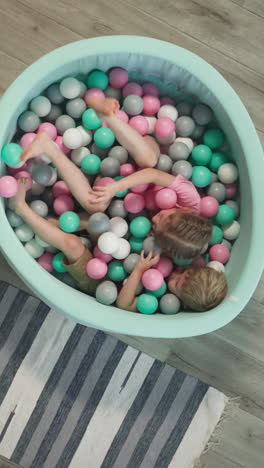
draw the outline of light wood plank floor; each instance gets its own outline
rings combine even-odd
[[[262,142],[264,143],[264,4],[263,0],[146,0],[95,0],[45,0],[0,0],[0,65],[1,69],[0,94],[23,69],[42,55],[66,43],[88,37],[117,34],[134,34],[151,36],[178,44],[198,54],[218,69],[234,88],[245,104],[255,124]],[[202,458],[204,465],[210,468],[263,468],[264,438],[264,280],[263,276],[253,297],[239,317],[226,327],[214,333],[196,338],[177,340],[146,339],[126,336],[119,336],[122,340],[141,350],[207,382],[231,396],[241,395],[240,408],[235,416],[225,423],[221,444],[213,449]],[[23,283],[0,256],[0,278],[24,288]]]

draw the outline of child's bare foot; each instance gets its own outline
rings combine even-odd
[[[9,200],[8,204],[9,208],[15,212],[16,214],[21,215],[23,210],[23,206],[27,205],[26,204],[25,200],[27,187],[28,182],[28,178],[21,178],[19,179],[18,180],[18,190],[15,197],[13,197]]]
[[[87,105],[91,107],[96,111],[105,115],[111,115],[115,113],[119,108],[119,103],[116,99],[112,98],[96,97],[91,97],[87,99]]]
[[[43,132],[38,133],[34,140],[22,153],[20,157],[21,162],[22,161],[27,161],[27,160],[38,156],[44,153],[48,155],[56,148],[56,145],[45,131],[41,131]]]

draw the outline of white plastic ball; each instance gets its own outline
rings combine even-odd
[[[47,186],[52,186],[57,180],[58,175],[56,170],[54,168],[50,168],[52,169],[52,175],[49,181],[46,185]]]
[[[80,90],[81,88],[79,95],[79,97],[84,97],[85,94],[87,90],[87,86],[81,81],[79,81],[80,85]]]
[[[68,77],[68,78],[63,79],[60,84],[59,89],[61,93],[65,98],[69,99],[73,99],[79,96],[81,91],[81,87],[80,83],[77,79],[72,77]]]
[[[118,249],[113,252],[112,254],[113,258],[121,260],[122,259],[126,258],[130,253],[131,247],[129,243],[126,239],[120,238],[119,239],[119,244]]]
[[[168,104],[164,104],[166,105],[161,106],[158,112],[158,118],[165,117],[167,117],[174,121],[176,121],[176,120],[178,116],[178,112],[176,108],[172,105]]]
[[[82,146],[86,146],[90,144],[92,140],[93,136],[91,130],[87,129],[86,129],[81,125],[76,128],[80,131],[80,132],[82,136]]]
[[[201,255],[205,253],[207,251],[208,247],[208,243],[206,243],[200,253]]]
[[[84,147],[81,147],[72,151],[70,156],[72,161],[78,166],[80,167],[81,166],[81,162],[84,157],[89,154],[90,154],[90,150],[89,149]]]
[[[120,238],[117,237],[114,233],[110,232],[105,232],[99,237],[98,242],[98,246],[100,250],[104,253],[109,254],[113,254],[119,248],[119,244]]]
[[[156,117],[152,116],[145,116],[144,114],[144,116],[148,122],[149,128],[147,132],[147,134],[153,134],[154,132],[155,126],[157,119]]]
[[[15,229],[15,233],[18,238],[21,242],[27,242],[31,240],[34,236],[33,230],[25,223],[19,226]]]
[[[219,272],[223,272],[223,273],[225,272],[225,268],[223,264],[217,261],[210,261],[212,262],[208,262],[208,264],[206,266],[215,270]]]
[[[90,240],[91,239],[89,239],[85,237],[80,236],[80,239],[83,245],[89,249],[89,250],[92,249],[92,244]]]
[[[81,147],[83,143],[83,139],[82,134],[78,128],[73,128],[66,130],[63,135],[63,141],[64,145],[71,149],[76,149]]]
[[[128,229],[128,225],[126,221],[121,217],[115,217],[111,219],[110,220],[110,231],[114,233],[116,236],[121,238],[122,237],[127,233]]]
[[[35,200],[30,203],[30,205],[31,209],[37,214],[42,217],[43,217],[47,216],[48,212],[48,207],[46,203],[44,201],[40,200]]]
[[[234,164],[230,163],[226,163],[222,165],[221,165],[218,171],[218,177],[221,182],[225,184],[229,184],[233,183],[237,180],[238,176],[238,170],[236,166]]]
[[[34,258],[39,258],[44,252],[44,247],[43,247],[37,243],[35,239],[32,239],[25,244],[25,248],[30,255]]]
[[[35,235],[35,239],[36,243],[40,245],[42,247],[46,248],[50,246],[50,244],[44,241],[37,235]]]
[[[45,164],[49,164],[51,163],[51,159],[47,155],[43,153],[44,154],[42,154],[38,157],[38,161],[41,161],[45,163]]]
[[[240,225],[235,219],[232,223],[223,226],[224,238],[228,240],[234,240],[238,238],[240,231]]]
[[[177,137],[175,140],[175,142],[181,142],[187,145],[190,151],[191,153],[194,147],[194,144],[192,139],[188,137]]]
[[[48,115],[51,110],[51,103],[49,99],[47,97],[43,96],[37,96],[31,101],[30,106],[30,110],[34,112],[40,117],[44,117]]]

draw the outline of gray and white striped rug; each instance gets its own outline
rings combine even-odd
[[[27,468],[166,468],[189,468],[193,466],[193,460],[199,456],[211,434],[225,406],[226,397],[202,382],[148,356],[99,331],[75,324],[33,297],[0,281],[0,454]]]

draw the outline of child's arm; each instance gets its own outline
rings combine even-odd
[[[152,258],[152,250],[145,259],[144,255],[144,251],[142,251],[138,262],[128,279],[122,288],[117,298],[116,305],[120,308],[131,311],[137,311],[136,305],[137,303],[136,291],[140,281],[143,273],[154,265],[158,263],[160,256],[159,254]]]

